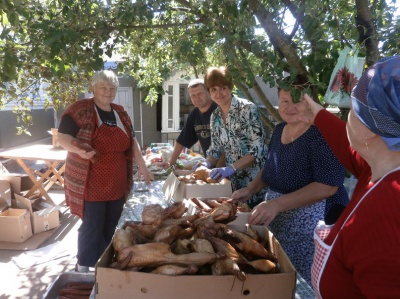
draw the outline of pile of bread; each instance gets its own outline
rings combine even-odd
[[[268,249],[268,243],[252,227],[248,225],[245,232],[240,232],[225,224],[236,218],[237,203],[232,201],[225,201],[205,213],[204,209],[193,215],[184,215],[187,209],[182,202],[177,202],[168,207],[164,208],[158,204],[147,205],[142,211],[142,222],[126,222],[124,226],[116,230],[113,241],[115,254],[110,267],[122,270],[168,275],[233,275],[241,281],[246,280],[246,274],[259,274],[279,272],[277,259]]]
[[[212,184],[219,183],[219,181],[217,180],[212,179],[209,175],[211,171],[211,170],[203,166],[199,166],[192,174],[178,176],[178,180],[190,184],[206,184],[204,183]]]

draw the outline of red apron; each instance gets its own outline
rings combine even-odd
[[[331,245],[327,245],[324,241],[328,235],[333,225],[327,225],[322,221],[318,224],[314,231],[314,236],[315,250],[312,268],[311,273],[312,285],[315,292],[316,298],[322,298],[319,287],[322,275],[328,259],[339,234],[342,229],[353,214],[362,202],[366,197],[387,175],[400,169],[400,166],[385,175],[367,191],[361,199],[357,204],[344,222]]]
[[[86,201],[100,201],[117,200],[125,195],[127,182],[127,158],[125,152],[129,147],[130,143],[130,137],[119,126],[111,127],[102,123],[97,129],[94,135],[92,146],[99,151],[100,157],[96,163],[92,164],[88,178],[87,193]],[[115,117],[119,118],[117,113]]]

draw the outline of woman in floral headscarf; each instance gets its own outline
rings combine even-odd
[[[314,234],[316,247],[312,272],[313,285],[318,298],[400,298],[400,56],[384,59],[368,69],[352,92],[352,104],[347,124],[329,113],[307,95],[306,99],[314,116],[312,120],[304,115],[303,121],[313,122],[319,129],[339,160],[358,180],[352,199],[333,227],[321,225],[317,226]]]

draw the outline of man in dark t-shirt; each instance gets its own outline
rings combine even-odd
[[[204,79],[195,79],[189,82],[188,89],[189,95],[193,104],[195,107],[189,115],[183,129],[177,139],[169,163],[165,163],[163,166],[167,167],[175,163],[183,149],[184,148],[191,148],[199,140],[204,156],[211,143],[210,124],[210,117],[212,113],[216,108],[217,104],[213,102],[204,84]]]

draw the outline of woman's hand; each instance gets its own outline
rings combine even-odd
[[[318,113],[320,110],[324,109],[321,105],[315,102],[308,94],[304,94],[304,98],[307,103],[308,107],[307,113],[303,115],[299,115],[299,120],[309,124],[313,124],[315,117]]]
[[[161,163],[157,163],[156,165],[161,168],[166,169],[170,167],[172,165],[168,162],[159,162]]]
[[[232,167],[228,166],[225,167],[215,168],[211,170],[210,175],[209,175],[212,179],[220,181],[224,178],[225,178],[229,177],[235,173],[235,171]]]
[[[266,226],[270,224],[279,212],[279,207],[277,202],[276,199],[272,199],[274,200],[269,200],[262,203],[261,203],[254,208],[249,219],[249,224],[252,225],[264,225]]]
[[[94,150],[88,152],[82,151],[76,153],[81,157],[85,159],[91,159],[92,161],[93,157],[98,153]]]
[[[77,139],[73,139],[70,144],[74,147],[75,151],[74,152],[78,154],[81,157],[85,159],[90,159],[92,163],[95,163],[98,159],[100,156],[100,155],[93,147],[88,144],[84,143]]]
[[[150,185],[152,180],[153,182],[154,180],[154,174],[145,167],[139,167],[137,173],[137,177],[141,179],[139,180],[144,180],[147,185]]]
[[[231,195],[232,200],[236,200],[244,203],[248,201],[252,195],[252,193],[248,187],[246,187],[237,190],[233,192],[232,197]]]

